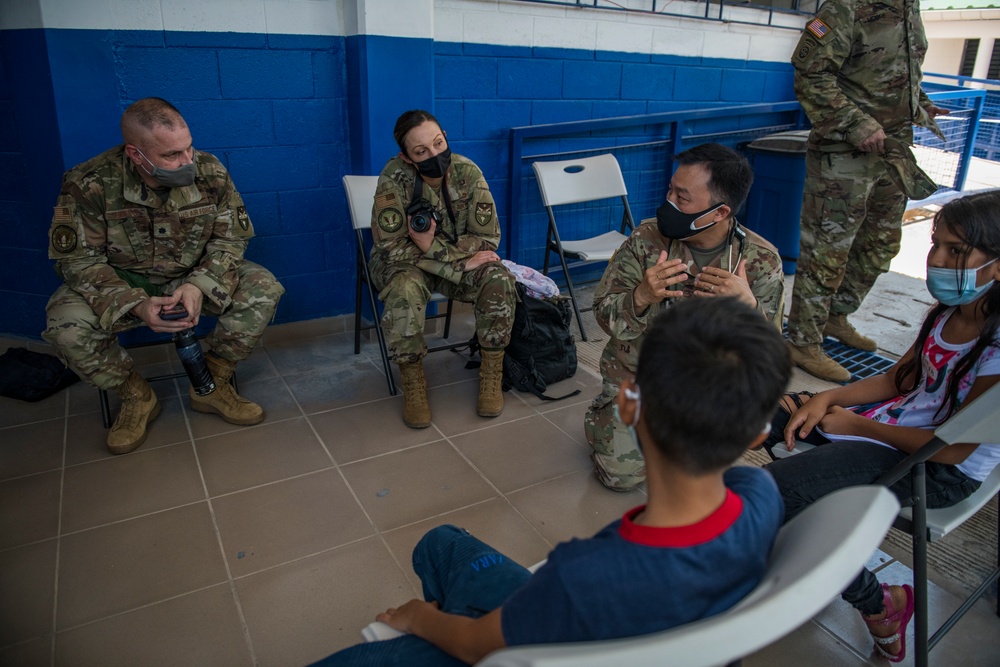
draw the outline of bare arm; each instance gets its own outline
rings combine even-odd
[[[900,361],[886,375],[876,376],[818,394],[803,404],[790,418],[785,431],[786,444],[793,449],[795,437],[805,437],[817,424],[827,433],[865,437],[888,444],[907,454],[916,452],[933,438],[933,429],[920,428],[881,423],[856,414],[844,408],[849,406],[886,400],[898,394],[893,380]],[[941,450],[930,461],[953,465],[963,462],[978,447],[979,443],[956,443]],[[1000,375],[977,377],[963,403],[967,405],[1000,381]],[[914,353],[911,348],[904,360]]]
[[[814,427],[818,425],[835,406],[848,407],[887,400],[899,394],[894,382],[899,366],[912,356],[914,351],[912,347],[900,360],[884,374],[869,377],[847,385],[821,392],[805,401],[802,406],[793,412],[788,421],[784,431],[785,441],[789,451],[794,448],[796,439],[808,437]]]

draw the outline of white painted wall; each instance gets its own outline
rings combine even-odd
[[[28,28],[150,30],[335,35],[359,34],[430,38],[440,41],[535,47],[548,47],[698,57],[787,62],[799,35],[797,30],[616,11],[584,9],[501,0],[0,0],[0,29]],[[727,10],[729,18],[750,21],[766,21],[766,11],[733,6]],[[669,5],[670,12],[703,15],[704,4],[677,0]],[[803,17],[775,13],[775,20],[796,29],[804,23]],[[635,6],[649,8],[648,0],[628,0]]]
[[[484,43],[510,46],[566,48],[694,57],[745,59],[787,63],[800,31],[732,23],[722,23],[666,16],[516,2],[508,0],[434,0],[435,40],[449,42]],[[682,0],[676,0],[668,6],[671,12],[701,16],[704,12],[704,4]],[[766,21],[766,12],[734,6],[726,16],[751,21]],[[797,28],[805,24],[802,16],[775,14],[776,22]],[[634,0],[621,3],[645,9],[650,6],[648,0]]]
[[[964,50],[965,39],[956,38],[936,38],[930,40],[927,54],[923,64],[923,71],[944,74],[958,74]]]
[[[0,29],[28,29],[33,28],[76,29],[153,30],[334,35],[343,35],[343,0],[0,0]]]
[[[944,74],[958,74],[966,39],[981,39],[972,76],[978,78],[986,78],[995,40],[1000,38],[1000,9],[982,9],[980,10],[938,10],[921,12],[929,44],[928,53],[925,59],[924,70]]]

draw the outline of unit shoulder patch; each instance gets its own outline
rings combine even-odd
[[[795,55],[795,60],[800,61],[805,61],[813,49],[816,43],[811,40],[802,40],[797,48]]]
[[[397,232],[402,226],[404,221],[404,217],[401,211],[396,208],[384,208],[378,214],[377,219],[380,228],[387,233],[391,234]]]
[[[245,206],[241,206],[236,209],[237,219],[241,228],[245,231],[249,229],[250,223],[250,219]]]
[[[52,247],[56,250],[63,253],[69,253],[77,247],[78,240],[76,231],[71,226],[61,224],[54,227],[51,233],[51,239]]]
[[[487,226],[491,221],[493,217],[493,204],[488,202],[481,202],[476,204],[476,220],[480,226]]]

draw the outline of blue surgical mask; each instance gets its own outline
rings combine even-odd
[[[193,162],[172,170],[164,169],[155,165],[136,147],[137,152],[154,168],[151,172],[143,166],[142,169],[164,187],[169,188],[173,188],[190,186],[195,182],[196,172],[195,166]]]
[[[995,258],[978,267],[958,271],[954,269],[937,267],[927,267],[927,277],[926,286],[931,295],[941,303],[948,306],[955,306],[969,304],[981,297],[994,283],[994,279],[981,286],[977,286],[977,275],[980,270],[997,261]]]

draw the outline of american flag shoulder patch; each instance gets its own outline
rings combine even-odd
[[[821,19],[817,18],[807,24],[806,28],[810,33],[820,40],[829,33],[830,29],[828,25],[824,23]]]

